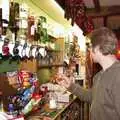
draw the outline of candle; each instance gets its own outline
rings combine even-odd
[[[49,105],[50,109],[55,109],[57,107],[56,104],[56,100],[52,98],[49,102]]]

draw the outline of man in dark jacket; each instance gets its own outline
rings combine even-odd
[[[93,31],[91,34],[91,54],[94,62],[101,64],[102,70],[94,76],[94,83],[92,88],[90,89],[85,89],[81,87],[77,84],[73,83],[72,80],[64,75],[59,75],[59,77],[58,78],[63,79],[59,81],[59,79],[58,80],[58,84],[63,86],[65,87],[71,92],[80,98],[80,100],[86,101],[90,103],[91,103],[90,115],[90,119],[93,120],[120,120],[120,92],[119,94],[120,88],[120,64],[115,55],[116,51],[117,43],[117,39],[113,32],[107,28],[103,27]]]

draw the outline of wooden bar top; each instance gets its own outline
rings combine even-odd
[[[49,108],[49,104],[45,104],[42,108],[33,113],[32,113],[25,118],[25,120],[60,120],[60,116],[66,109],[67,108],[73,103],[76,98],[75,96],[69,103],[58,103],[57,107],[58,106],[56,109],[51,109]]]

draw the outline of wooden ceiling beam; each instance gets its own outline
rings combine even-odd
[[[86,14],[89,16],[94,17],[92,18],[98,17],[111,16],[116,15],[120,15],[120,6],[108,6],[104,7],[101,7],[101,8],[100,12],[95,12],[97,11],[93,8],[87,8],[86,10]]]
[[[99,0],[93,0],[94,6],[95,6],[95,10],[98,12],[100,12],[101,8]]]

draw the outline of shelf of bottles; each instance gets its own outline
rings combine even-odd
[[[49,66],[56,65],[62,61],[59,61],[58,52],[60,51],[56,50],[55,49],[55,44],[56,38],[53,37],[49,35],[48,34],[46,26],[47,26],[47,20],[44,16],[40,16],[36,18],[35,16],[29,14],[29,9],[22,5],[16,2],[10,2],[9,13],[9,20],[2,19],[2,9],[0,9],[0,18],[2,22],[0,24],[0,59],[7,58],[11,60],[17,60],[17,61],[29,59],[30,60],[34,59],[34,58],[38,60],[38,65],[44,66],[51,65]]]

